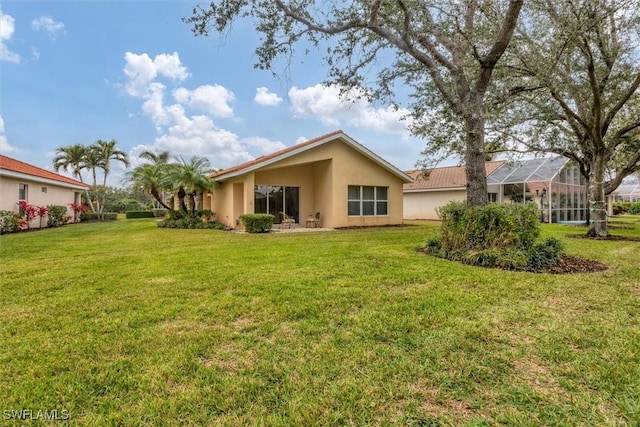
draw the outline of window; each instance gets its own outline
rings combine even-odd
[[[21,200],[27,200],[28,190],[28,185],[26,184],[19,183],[19,192],[18,199]]]
[[[353,216],[379,216],[388,214],[388,187],[360,186],[348,186],[348,215]]]
[[[47,193],[47,187],[43,187],[45,186],[41,187],[41,192],[43,193]]]

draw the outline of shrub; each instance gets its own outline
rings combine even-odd
[[[492,204],[482,207],[469,207],[463,202],[452,202],[437,210],[442,221],[441,232],[441,246],[450,251],[466,250],[475,251],[481,251],[489,249],[499,249],[507,247],[515,247],[525,250],[531,247],[540,233],[537,207],[533,203],[509,205],[499,204]]]
[[[80,218],[81,222],[94,221],[98,221],[99,217],[98,213],[90,212],[85,212],[81,213]],[[104,220],[107,221],[117,220],[117,217],[118,213],[116,212],[106,212],[102,214]]]
[[[249,233],[261,233],[268,232],[272,228],[274,220],[274,216],[270,214],[247,214],[239,216],[245,229]]]
[[[564,249],[564,245],[558,238],[550,237],[541,242],[534,245],[528,250],[528,260],[527,264],[529,269],[534,271],[543,269],[557,264]]]
[[[194,213],[188,212],[188,213],[182,210],[177,210],[173,211],[168,211],[166,217],[170,220],[177,220],[183,218],[193,217],[202,219],[204,221],[212,221],[215,217],[216,214],[210,210],[195,210]]]
[[[216,215],[216,213],[210,210],[195,210],[195,215],[200,218],[204,221],[213,221]]]
[[[628,212],[628,208],[625,203],[618,202],[613,205],[613,215],[619,215],[624,214]]]
[[[124,214],[127,219],[146,218],[153,218],[155,214],[151,211],[128,211]]]
[[[38,209],[36,206],[28,204],[26,201],[23,200],[17,203],[19,208],[19,215],[25,220],[20,224],[24,223],[26,226],[26,228],[30,228],[30,221],[37,217],[38,213]]]
[[[17,213],[10,211],[4,210],[0,210],[0,234],[12,233],[19,231],[21,217]]]
[[[168,209],[164,208],[155,208],[157,209],[152,209],[153,216],[156,218],[164,218],[167,214],[169,211]]]
[[[627,213],[633,215],[640,215],[640,202],[616,202],[613,207],[613,214],[616,215]]]
[[[487,267],[497,267],[510,270],[541,270],[558,262],[563,248],[560,241],[556,239],[548,239],[538,244],[534,243],[540,234],[540,228],[537,208],[533,203],[509,205],[493,204],[483,207],[468,207],[464,202],[452,202],[438,210],[442,223],[439,237],[429,239],[423,246],[424,251],[433,255],[471,265]]]
[[[222,223],[204,221],[200,218],[195,216],[188,216],[181,218],[177,219],[173,219],[167,218],[163,220],[158,222],[157,226],[161,228],[191,229],[217,229],[222,230],[226,228]]]
[[[48,217],[47,226],[52,227],[57,227],[66,224],[70,218],[67,214],[67,207],[60,205],[48,205],[49,212],[48,213]]]

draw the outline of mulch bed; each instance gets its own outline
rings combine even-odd
[[[564,254],[566,255],[561,255],[560,259],[556,265],[540,270],[522,270],[528,272],[535,273],[558,274],[589,273],[603,271],[609,269],[606,264],[596,261]],[[436,256],[421,248],[417,251],[430,256]],[[500,268],[498,267],[479,267],[480,268]],[[513,271],[515,270],[504,269],[507,271]]]
[[[557,264],[543,271],[536,271],[540,273],[560,274],[585,273],[603,271],[608,269],[607,265],[599,262],[569,255],[562,255],[561,258]]]
[[[590,239],[604,241],[627,241],[640,242],[640,237],[634,237],[615,235],[610,235],[606,237],[591,237],[584,234],[573,234],[565,236],[571,238],[577,238]]]

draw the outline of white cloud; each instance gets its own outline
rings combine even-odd
[[[194,155],[207,157],[215,168],[222,168],[253,159],[258,156],[285,148],[284,143],[256,136],[243,138],[232,132],[218,127],[213,121],[213,117],[234,117],[234,111],[229,104],[235,100],[235,96],[231,91],[220,85],[204,85],[191,90],[182,86],[175,88],[171,93],[174,103],[166,104],[165,94],[168,88],[157,78],[163,76],[181,82],[189,76],[187,68],[181,64],[177,53],[170,55],[164,54],[158,55],[153,59],[145,53],[140,55],[129,52],[125,54],[126,65],[123,71],[127,79],[124,88],[127,95],[141,100],[141,112],[151,119],[159,135],[152,144],[139,145],[133,148],[130,153],[132,167],[141,163],[139,155],[143,149],[159,152],[164,151],[187,158]],[[187,108],[204,112],[205,114],[189,116],[186,112]]]
[[[31,28],[37,31],[43,31],[47,32],[50,37],[54,39],[60,34],[64,34],[65,30],[65,24],[61,22],[55,20],[49,16],[40,16],[32,21]]]
[[[144,97],[149,95],[149,85],[154,81],[157,76],[161,76],[172,79],[177,82],[181,82],[187,79],[190,75],[187,68],[182,65],[178,53],[168,54],[159,54],[152,60],[148,54],[139,55],[126,51],[125,56],[126,65],[123,71],[128,79],[124,89],[130,96],[137,97]]]
[[[348,124],[358,128],[390,134],[399,135],[404,138],[408,138],[410,134],[408,129],[409,121],[402,119],[410,112],[405,109],[396,109],[392,107],[382,108],[376,108],[368,102],[361,90],[351,90],[341,96],[339,87],[334,85],[328,86],[319,84],[303,89],[292,87],[288,93],[293,106],[294,115],[301,117],[313,117],[318,119],[326,125],[338,127],[342,124]]]
[[[256,89],[256,94],[254,98],[254,102],[260,105],[265,106],[276,106],[280,104],[283,100],[283,99],[275,93],[269,91],[269,89],[265,87],[260,87]]]
[[[18,152],[19,150],[15,147],[11,146],[8,142],[7,138],[5,134],[5,130],[4,121],[2,116],[0,116],[0,153],[5,153]]]
[[[148,85],[148,93],[144,102],[141,108],[144,114],[150,117],[156,126],[156,130],[160,131],[162,127],[170,124],[167,112],[164,105],[164,96],[165,86],[161,83],[154,82]]]
[[[297,138],[295,144],[299,144],[304,142],[308,140],[308,138],[303,136]]]
[[[12,16],[4,14],[0,11],[0,61],[5,61],[10,62],[19,63],[21,58],[17,53],[13,52],[9,49],[4,42],[10,40],[14,32],[15,28],[14,24],[15,20]]]
[[[203,85],[193,90],[189,90],[185,88],[179,88],[173,91],[173,98],[179,103],[204,112],[216,117],[233,117],[233,110],[228,104],[235,100],[235,94],[224,87],[219,85]]]
[[[154,145],[157,149],[177,154],[190,156],[195,155],[208,157],[214,166],[222,167],[250,160],[254,157],[248,152],[238,136],[231,132],[217,127],[209,117],[202,115],[190,117],[185,116],[179,117],[175,124],[168,129],[167,133],[157,138]]]

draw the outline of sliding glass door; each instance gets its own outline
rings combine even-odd
[[[269,186],[257,185],[254,190],[255,198],[255,213],[269,213],[275,217],[275,223],[280,223],[280,217],[279,213],[282,212],[294,219],[296,223],[299,223],[299,211],[300,187],[282,186]]]

